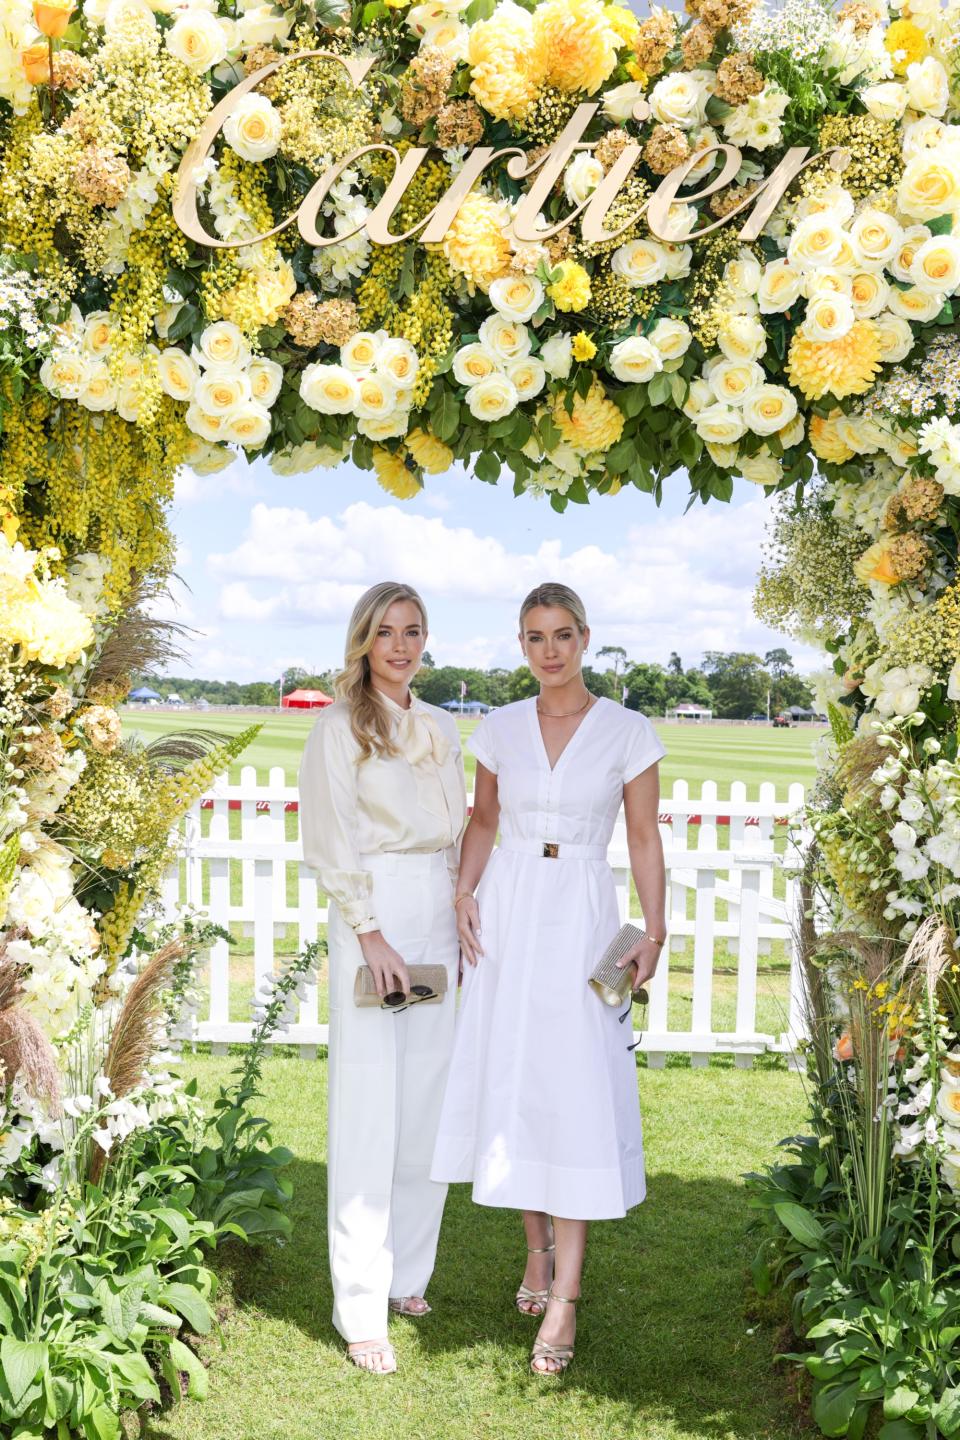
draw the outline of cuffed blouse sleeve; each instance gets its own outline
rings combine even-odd
[[[299,777],[301,832],[305,862],[317,871],[323,888],[336,903],[345,921],[359,935],[379,928],[373,909],[371,875],[360,867],[357,839],[357,769],[354,738],[330,717],[321,717],[314,726],[305,746]]]
[[[666,749],[656,734],[652,724],[646,716],[638,713],[633,718],[635,723],[631,727],[631,734],[628,742],[623,774],[623,783],[627,784],[660,759],[666,754]]]
[[[494,746],[493,725],[489,717],[484,717],[467,741],[467,746],[471,752],[487,770],[494,774],[498,773],[498,765]]]

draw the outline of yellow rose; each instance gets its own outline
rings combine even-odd
[[[278,363],[259,356],[251,362],[247,370],[252,397],[261,404],[269,408],[275,401],[281,387],[283,378],[283,369]]]
[[[516,360],[508,361],[505,367],[505,373],[516,389],[521,402],[530,399],[540,393],[546,382],[546,372],[542,360],[528,356]]]
[[[378,372],[387,374],[394,384],[400,387],[411,386],[415,382],[419,367],[419,360],[416,349],[408,340],[400,338],[388,338],[380,347],[377,353],[376,365]]]
[[[379,347],[379,341],[374,333],[359,330],[340,349],[341,365],[354,372],[364,371],[372,367],[376,361]]]
[[[896,288],[892,289],[888,301],[888,308],[895,315],[917,323],[928,323],[936,319],[942,309],[944,297],[942,293],[933,293],[915,286],[906,290]]]
[[[495,309],[507,320],[523,323],[530,320],[543,301],[544,291],[543,283],[535,277],[523,274],[511,274],[496,279],[489,287],[489,298]]]
[[[888,552],[893,537],[885,536],[869,548],[854,564],[855,577],[865,584],[871,581],[875,581],[888,585],[894,585],[900,582],[901,577],[893,565]]]
[[[200,337],[199,346],[202,363],[209,365],[221,365],[227,367],[242,366],[250,357],[250,348],[238,327],[232,321],[218,321],[205,328]]]
[[[941,146],[938,151],[919,154],[908,160],[898,186],[897,198],[900,211],[921,220],[932,220],[948,212],[960,210],[960,159],[954,151]]]
[[[96,311],[86,317],[82,341],[83,349],[89,354],[99,358],[104,357],[111,348],[113,333],[113,321],[108,311]]]
[[[841,464],[852,458],[855,452],[844,443],[838,432],[838,422],[842,417],[842,412],[838,409],[831,412],[829,417],[811,414],[809,424],[810,446],[819,458],[829,463]]]
[[[723,359],[712,364],[706,377],[719,401],[735,405],[743,405],[748,397],[758,391],[765,381],[765,375],[761,366],[755,361],[740,362]]]
[[[885,312],[877,316],[874,322],[879,340],[881,359],[886,363],[898,363],[909,355],[915,343],[915,337],[911,327],[906,318]]]
[[[41,85],[48,84],[50,79],[49,54],[48,44],[41,42],[29,46],[21,52],[21,63],[28,83],[32,85]]]
[[[113,409],[117,401],[117,390],[105,361],[97,361],[92,367],[86,384],[78,396],[78,403],[91,411],[100,412]]]
[[[717,402],[702,409],[695,415],[694,424],[698,434],[706,443],[714,445],[732,445],[742,437],[746,428],[740,410],[724,403]]]
[[[516,388],[506,374],[496,373],[469,388],[467,395],[467,404],[471,413],[476,419],[486,422],[492,422],[513,412],[518,404],[519,398]]]
[[[809,215],[799,222],[790,239],[787,252],[787,260],[794,266],[801,269],[820,266],[835,266],[847,240],[839,220],[828,211]]]
[[[64,353],[60,355],[48,357],[43,363],[40,370],[40,381],[50,393],[62,399],[76,399],[87,384],[90,372],[90,363],[87,358],[79,354]]]
[[[67,30],[75,6],[72,0],[34,0],[33,8],[34,22],[37,28],[43,35],[54,39],[61,38]]]
[[[803,281],[801,273],[784,258],[766,265],[761,277],[757,297],[759,308],[762,314],[776,313],[786,311],[800,297]]]

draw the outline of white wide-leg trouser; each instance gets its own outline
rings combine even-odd
[[[374,907],[384,936],[408,964],[444,964],[448,974],[448,991],[442,1003],[418,1004],[399,1014],[353,1004],[355,974],[363,961],[358,939],[331,903],[328,932],[330,987],[329,1061],[328,1224],[330,1263],[334,1295],[333,1324],[347,1342],[376,1338],[387,1333],[388,1297],[423,1296],[433,1269],[447,1186],[428,1179],[453,1040],[459,951],[449,872],[444,853],[365,855],[361,863],[373,875]]]

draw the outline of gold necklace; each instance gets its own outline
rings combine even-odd
[[[547,718],[568,718],[580,714],[589,706],[593,697],[588,692],[587,699],[583,705],[574,711],[568,712],[546,712],[541,708],[539,697],[537,699],[537,712]]]

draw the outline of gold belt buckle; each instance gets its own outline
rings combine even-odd
[[[555,842],[544,842],[542,854],[544,858],[558,858],[559,854],[559,844]]]

